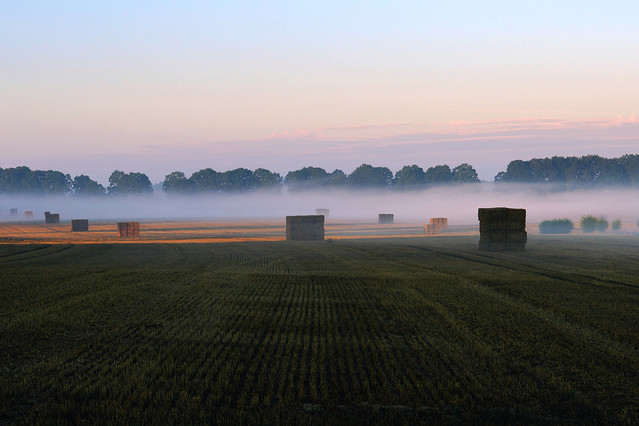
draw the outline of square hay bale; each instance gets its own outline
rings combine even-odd
[[[433,225],[438,226],[440,230],[441,229],[447,229],[447,218],[430,218],[430,224]]]
[[[24,216],[27,217],[33,217],[33,211],[24,211]]]
[[[73,219],[75,220],[71,220],[72,232],[88,232],[89,230],[89,224],[87,219]]]
[[[11,208],[10,211],[10,216],[17,216],[18,214],[18,209],[16,208]]]
[[[378,223],[381,224],[393,224],[394,222],[394,214],[378,214]]]
[[[48,212],[44,212],[45,218],[45,223],[48,224],[55,224],[60,223],[60,219],[59,214],[55,213],[51,213],[47,211]]]
[[[325,227],[324,229],[325,217],[322,215],[299,215],[297,216],[286,216],[286,239],[290,241],[313,241],[324,240],[325,236]]]
[[[322,215],[326,217],[329,215],[330,211],[330,209],[326,208],[317,208],[316,211],[316,215]]]
[[[438,235],[439,233],[439,226],[432,224],[426,224],[424,227],[424,235],[431,236]]]
[[[140,227],[139,222],[118,222],[118,231],[120,237],[140,237]]]
[[[526,213],[525,209],[513,209],[500,207],[498,208],[482,208],[478,209],[478,216],[480,223],[480,238],[479,249],[490,251],[524,251],[527,240],[527,234],[525,230]]]

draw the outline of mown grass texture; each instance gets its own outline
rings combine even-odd
[[[190,423],[233,422],[302,423],[465,421],[540,423],[571,421],[633,423],[639,419],[639,242],[624,236],[532,237],[525,253],[489,253],[477,251],[475,237],[448,237],[320,242],[266,242],[260,243],[0,246],[0,421],[13,423],[152,422]]]

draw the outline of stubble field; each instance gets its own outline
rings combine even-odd
[[[366,421],[370,423],[465,422],[514,422],[523,423],[596,422],[637,423],[639,414],[639,242],[635,236],[531,236],[526,253],[487,253],[477,251],[477,236],[365,239],[336,239],[331,242],[233,242],[222,244],[63,244],[0,245],[0,421],[10,423],[58,422],[163,423],[338,423]]]

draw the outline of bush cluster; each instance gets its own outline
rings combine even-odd
[[[611,229],[614,231],[618,231],[621,229],[622,225],[622,223],[620,219],[616,219],[612,222],[611,227]]]
[[[566,218],[562,219],[545,220],[540,223],[539,228],[541,234],[567,234],[571,232],[574,226],[573,222],[569,219]]]
[[[581,217],[580,225],[583,233],[604,232],[607,230],[609,225],[607,220],[601,216],[597,217],[593,215],[586,215]]]

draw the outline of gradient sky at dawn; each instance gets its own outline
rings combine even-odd
[[[489,180],[511,160],[556,155],[598,154],[610,157],[639,151],[639,1],[545,1],[527,2],[483,1],[261,2],[182,1],[167,5],[163,2],[3,1],[0,17],[0,167],[26,166],[88,175],[104,183],[113,169],[145,172],[154,183],[176,169],[189,174],[207,166],[219,171],[240,167],[262,167],[282,173],[310,165],[349,172],[364,162],[397,170],[404,165],[473,164],[483,179]]]

